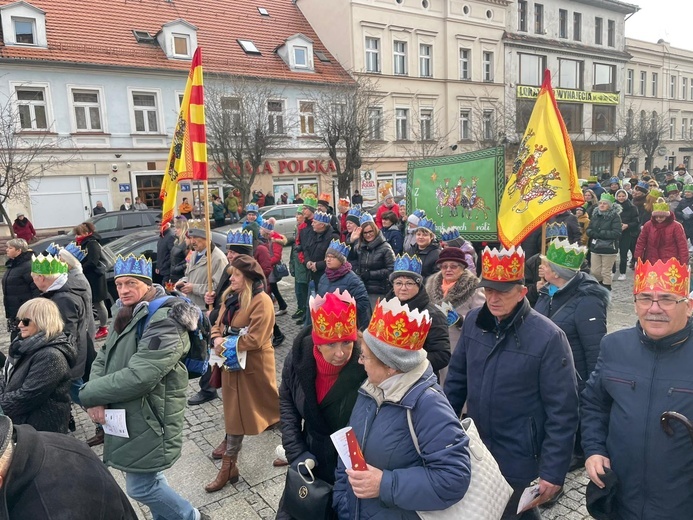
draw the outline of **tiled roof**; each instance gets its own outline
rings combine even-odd
[[[299,9],[291,0],[30,0],[30,4],[46,12],[47,49],[16,46],[4,46],[0,38],[0,59],[11,59],[164,70],[189,71],[190,60],[168,59],[158,44],[137,43],[132,30],[148,31],[154,37],[166,23],[182,19],[196,27],[198,44],[203,49],[203,65],[206,71],[237,75],[316,83],[328,83],[350,81],[349,75],[329,53]],[[287,38],[300,32],[313,41],[314,50],[324,53],[329,59],[329,64],[314,57],[314,72],[295,72],[276,54],[275,49],[282,45]],[[237,43],[237,39],[252,40],[262,55],[247,55]],[[261,16],[257,7],[266,8],[270,16]],[[0,0],[0,6],[11,4],[15,0]]]

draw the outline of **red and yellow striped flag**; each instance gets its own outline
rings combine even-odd
[[[166,172],[164,176],[160,193],[160,197],[163,201],[161,226],[162,230],[173,218],[176,205],[178,184],[182,180],[207,180],[207,157],[202,63],[201,58],[201,50],[198,46],[194,54],[169,154]]]
[[[544,80],[519,148],[518,154],[507,182],[498,212],[498,229],[499,239],[506,248],[520,243],[534,230],[554,215],[583,204],[584,200],[579,184],[572,143],[557,105],[551,85],[550,73],[547,69],[544,74]]]

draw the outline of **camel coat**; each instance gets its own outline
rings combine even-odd
[[[240,328],[248,326],[248,333],[239,339],[237,347],[239,351],[247,351],[246,369],[232,372],[222,370],[222,393],[226,433],[232,435],[254,435],[263,432],[268,426],[279,422],[279,398],[276,377],[274,351],[271,341],[275,318],[274,306],[266,292],[256,294],[252,299],[248,309],[239,308],[233,316],[231,326]],[[225,326],[220,321],[227,311],[223,303],[218,318],[212,329],[212,338],[221,337]]]

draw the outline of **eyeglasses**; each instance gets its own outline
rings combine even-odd
[[[412,282],[394,282],[393,286],[397,288],[403,288],[410,289],[417,286],[417,284]]]
[[[366,356],[362,353],[360,353],[358,357],[358,360],[362,362],[364,362],[367,360],[369,360],[373,358],[370,356]]]
[[[326,259],[336,259],[337,257],[335,255],[331,254],[327,253],[329,254],[326,254]]]
[[[678,299],[670,298],[663,298],[655,299],[650,296],[636,296],[634,300],[637,306],[643,309],[649,309],[656,302],[660,308],[664,310],[670,310],[674,308],[678,304],[683,302],[688,301],[688,298],[682,298]]]
[[[364,235],[375,234],[375,230],[371,229],[367,230],[364,230],[363,233]]]
[[[30,318],[22,318],[20,321],[20,322],[23,326],[28,327],[29,325],[32,321]]]
[[[443,270],[457,270],[461,268],[461,264],[457,263],[444,263],[440,265],[442,271]]]

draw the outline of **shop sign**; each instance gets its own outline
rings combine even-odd
[[[121,183],[123,184],[119,184],[119,192],[123,193],[126,192],[130,192],[131,190],[131,184],[127,183]]]
[[[363,198],[363,204],[367,207],[376,204],[378,200],[377,197],[377,189],[376,172],[373,170],[361,171],[361,187],[360,192]]]
[[[555,99],[559,102],[572,102],[589,103],[609,105],[618,105],[620,102],[620,94],[618,93],[591,91],[593,92],[567,89],[554,88]],[[540,91],[540,87],[517,85],[517,98],[522,99],[536,99]]]
[[[336,166],[332,160],[316,159],[288,159],[273,161],[267,160],[257,169],[256,173],[272,175],[277,174],[330,174],[336,172]],[[234,174],[239,175],[240,169],[236,162],[232,162],[231,167]],[[246,173],[252,173],[252,168],[250,163],[246,160],[244,169]],[[221,169],[217,166],[217,170],[220,174]]]

